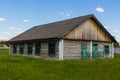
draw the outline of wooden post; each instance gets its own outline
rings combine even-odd
[[[90,41],[90,57],[92,60],[92,41]]]
[[[17,44],[17,54],[19,54],[19,44]]]
[[[114,43],[112,43],[112,56],[110,57],[114,58]]]
[[[33,43],[32,54],[34,57],[35,53],[35,43]]]
[[[24,46],[24,55],[27,55],[27,43],[25,43]]]
[[[64,40],[63,39],[59,41],[59,51],[58,49],[59,53],[59,60],[63,60],[64,52]]]

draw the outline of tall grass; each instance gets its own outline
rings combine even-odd
[[[8,54],[8,50],[3,49],[1,50],[0,51],[0,80],[120,80],[120,55],[115,55],[115,58],[113,59],[104,59],[80,60],[67,60],[63,61],[49,60],[33,59],[35,58],[26,57],[15,55],[10,55]]]

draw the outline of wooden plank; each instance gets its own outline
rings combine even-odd
[[[87,20],[83,23],[77,27],[69,33],[64,36],[64,38],[73,39],[78,39],[91,40],[107,41],[111,41],[105,33],[100,29],[99,25],[96,24],[98,23],[95,23],[92,19],[88,19],[90,20]]]

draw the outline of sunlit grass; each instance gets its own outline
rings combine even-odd
[[[120,55],[115,55],[115,58],[113,59],[98,59],[80,60],[67,60],[63,61],[51,60],[45,60],[37,59],[29,57],[25,57],[18,55],[11,55],[7,52],[9,51],[4,49],[2,50],[0,50],[0,80],[120,80]]]

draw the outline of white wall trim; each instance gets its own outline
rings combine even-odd
[[[35,43],[33,43],[32,52],[33,57],[35,54]]]
[[[64,40],[62,38],[59,42],[59,60],[63,60],[64,50]]]

